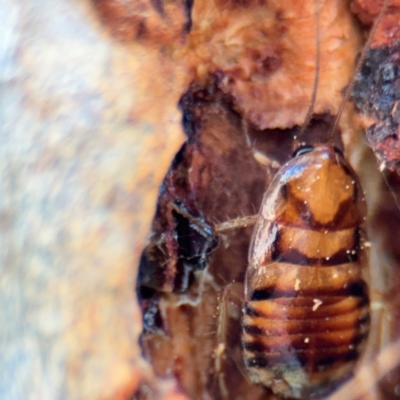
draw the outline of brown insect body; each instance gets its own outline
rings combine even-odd
[[[251,380],[270,388],[277,394],[285,397],[300,398],[316,397],[328,392],[349,376],[364,347],[369,329],[369,299],[367,286],[362,275],[364,263],[361,226],[365,220],[366,208],[363,193],[357,176],[340,151],[332,146],[319,144],[314,147],[309,146],[298,151],[298,155],[283,166],[273,180],[265,195],[253,235],[249,253],[249,263],[246,275],[242,328],[242,342],[245,363]]]

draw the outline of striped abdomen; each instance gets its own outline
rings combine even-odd
[[[362,247],[360,243],[360,228],[365,210],[362,203],[362,192],[354,172],[340,155],[330,146],[318,146],[313,151],[291,161],[283,167],[267,192],[253,236],[246,279],[242,342],[245,363],[251,379],[271,388],[275,393],[289,397],[302,398],[319,396],[331,390],[349,376],[364,347],[369,329],[369,304],[367,287],[362,277]]]

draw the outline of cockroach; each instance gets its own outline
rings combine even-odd
[[[364,251],[365,237],[363,227],[366,216],[366,206],[363,192],[357,175],[345,158],[342,152],[331,144],[304,144],[296,149],[292,159],[278,171],[265,194],[257,219],[250,246],[245,282],[242,325],[242,341],[244,363],[251,381],[269,388],[277,395],[300,399],[318,397],[328,393],[349,377],[365,347],[370,325],[369,296],[368,286],[363,277],[367,261]],[[353,85],[354,79],[348,87],[329,138],[331,139]],[[315,84],[309,113],[303,126],[302,132],[310,121],[318,83],[318,61]],[[386,0],[371,32],[367,47],[388,5]],[[365,56],[364,50],[355,73],[359,70]]]
[[[362,189],[356,174],[347,162],[341,152],[331,145],[300,146],[292,160],[283,166],[273,180],[265,196],[254,231],[249,253],[249,263],[246,276],[242,328],[242,340],[244,359],[251,380],[269,387],[276,393],[286,397],[303,398],[319,395],[339,382],[351,372],[365,346],[369,328],[369,300],[368,289],[362,275],[364,266],[362,227],[366,210]]]

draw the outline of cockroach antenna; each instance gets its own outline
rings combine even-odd
[[[379,14],[374,23],[366,43],[357,63],[351,80],[345,92],[345,94],[340,106],[338,113],[330,131],[328,137],[328,141],[332,138],[340,120],[342,114],[345,106],[350,96],[352,91],[355,84],[356,78],[360,71],[364,62],[369,48],[373,38],[382,19],[388,7],[390,0],[384,0],[384,3]]]
[[[312,94],[309,108],[306,116],[302,126],[298,135],[297,134],[296,140],[302,137],[311,120],[315,104],[318,89],[320,72],[320,10],[317,4],[317,0],[314,0],[313,2],[315,13],[314,11],[314,15],[316,34],[316,44],[315,42],[316,50],[316,61],[315,74]]]

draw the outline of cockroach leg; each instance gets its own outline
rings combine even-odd
[[[250,226],[255,225],[258,215],[250,215],[252,216],[240,217],[215,225],[214,228],[216,234],[222,232],[236,229],[243,228]],[[209,225],[207,224],[200,218],[195,217],[189,213],[181,206],[172,202],[167,206],[176,212],[186,218],[195,226],[196,226],[203,231],[209,232]]]
[[[376,328],[371,330],[369,340],[372,345],[369,346],[368,352],[374,357],[378,353],[391,341],[390,334],[391,317],[392,311],[390,305],[381,292],[377,290],[370,291],[371,326]],[[368,353],[365,357],[368,358]]]
[[[228,399],[230,393],[227,386],[225,371],[225,362],[228,352],[228,347],[229,325],[231,320],[235,320],[235,326],[239,323],[241,315],[241,305],[243,288],[243,284],[238,282],[232,282],[228,284],[221,290],[218,302],[216,317],[216,322],[217,330],[216,334],[217,340],[217,344],[214,353],[214,370],[216,382],[220,393],[223,399]],[[240,368],[238,364],[241,363],[233,360],[241,373],[244,368]],[[247,379],[247,375],[243,372],[243,376]],[[230,359],[233,354],[229,354]]]
[[[205,222],[201,217],[196,217],[191,214],[185,209],[183,205],[177,204],[175,202],[171,202],[166,206],[169,208],[179,214],[183,217],[187,219],[191,223],[191,227],[195,229],[200,233],[204,235],[210,236],[214,235],[213,234],[210,229],[210,225]]]
[[[215,232],[218,233],[235,229],[244,228],[250,226],[255,225],[258,215],[253,215],[245,217],[241,217],[228,221],[218,224],[215,227]]]

